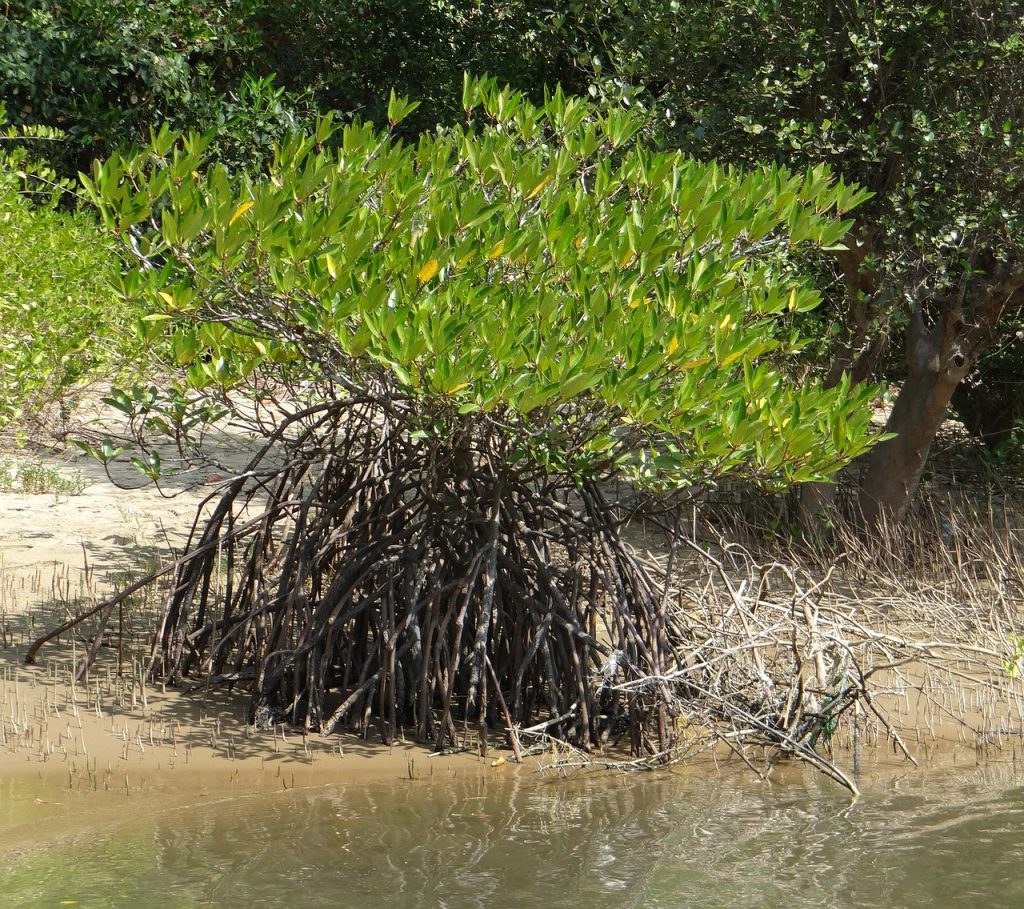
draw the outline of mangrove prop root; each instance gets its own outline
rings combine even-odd
[[[535,468],[513,469],[501,450],[502,438],[479,433],[450,446],[413,433],[396,410],[345,401],[301,421],[267,445],[275,451],[258,483],[234,483],[194,528],[190,552],[176,564],[173,585],[154,638],[148,666],[154,676],[172,684],[254,670],[253,710],[265,707],[282,720],[322,731],[378,729],[385,742],[405,733],[447,747],[461,731],[504,728],[516,742],[514,728],[550,721],[549,733],[588,751],[633,724],[632,741],[668,749],[672,730],[655,707],[665,692],[656,688],[623,695],[611,689],[606,667],[615,665],[618,681],[665,674],[659,642],[667,636],[660,584],[623,546],[610,507],[595,484],[580,489],[568,478],[552,478]]]

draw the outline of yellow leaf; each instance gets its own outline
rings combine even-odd
[[[744,351],[745,350],[741,349],[730,354],[721,361],[721,366],[727,366],[738,359],[743,355]]]
[[[503,765],[506,763],[506,759],[503,756],[498,758],[491,762],[491,767],[498,767]]]
[[[235,210],[230,219],[229,226],[232,225],[249,210],[255,205],[254,201],[250,200],[240,204]]]
[[[730,315],[726,315],[723,319],[719,326],[719,329],[724,331],[730,327],[732,321]]]
[[[666,353],[670,356],[677,350],[679,346],[679,342],[677,338],[673,337],[669,342],[666,349]]]
[[[642,298],[635,298],[629,302],[628,306],[632,309],[638,308],[645,300]]]
[[[574,241],[574,245],[577,250],[579,250],[583,244],[584,240],[583,236],[577,236]]]
[[[440,267],[438,259],[432,259],[420,268],[417,275],[421,283],[425,283],[432,279],[437,273]]]
[[[532,199],[542,192],[545,187],[551,182],[551,176],[549,175],[541,180],[537,185],[525,198],[527,202]]]
[[[496,244],[487,252],[486,257],[489,260],[493,260],[500,256],[504,250],[506,244],[505,240],[501,240]]]
[[[683,364],[678,368],[685,369],[691,369],[705,364],[709,361],[707,357],[701,357],[703,358],[694,359]]]
[[[470,383],[466,382],[462,382],[450,387],[446,389],[446,394],[454,394],[463,389],[469,386]]]
[[[331,255],[327,254],[325,258],[328,272],[331,278],[334,279],[337,277],[337,270],[335,261]]]
[[[159,296],[169,305],[174,306],[174,297],[169,293],[165,291],[160,291]]]
[[[788,308],[791,312],[795,310],[796,306],[796,288],[793,288],[790,293],[788,303]]]
[[[634,251],[627,249],[625,253],[619,263],[619,267],[622,268],[626,267],[632,260],[634,256]]]

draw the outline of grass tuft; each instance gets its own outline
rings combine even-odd
[[[89,483],[79,472],[69,476],[64,474],[56,468],[45,464],[38,460],[20,461],[6,458],[0,460],[0,492],[10,494],[49,494],[75,496],[81,494]]]

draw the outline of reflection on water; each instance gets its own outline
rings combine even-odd
[[[914,773],[873,786],[850,810],[840,810],[824,791],[804,792],[776,787],[758,795],[736,791],[706,804],[710,810],[705,819],[680,828],[671,838],[639,904],[651,907],[824,906],[896,909],[923,907],[1024,907],[1024,792],[1021,775],[954,774],[948,771],[940,774]]]
[[[983,906],[989,909],[1024,907],[1024,778],[1008,773],[915,772],[870,784],[864,797],[851,807],[840,791],[812,776],[769,786],[715,776],[600,778],[582,782],[548,781],[531,776],[488,781],[423,782],[266,794],[219,804],[206,810],[170,811],[115,833],[16,858],[0,856],[0,906],[50,907],[72,899],[81,907],[289,906],[424,907],[645,907],[881,907],[885,909]]]

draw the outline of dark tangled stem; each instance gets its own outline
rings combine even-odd
[[[276,465],[259,485],[240,478],[193,531],[194,556],[180,566],[151,653],[150,672],[170,683],[255,670],[253,703],[307,728],[364,730],[375,720],[385,742],[407,729],[441,747],[454,741],[459,723],[480,728],[545,724],[545,732],[588,750],[627,730],[634,752],[666,751],[671,743],[667,690],[621,694],[610,687],[609,665],[619,676],[663,676],[669,632],[661,587],[622,545],[613,511],[598,485],[509,463],[507,435],[485,421],[467,423],[449,439],[412,431],[405,409],[360,397],[317,407],[266,444],[257,461],[275,459]],[[241,514],[262,507],[262,517],[238,533]]]

